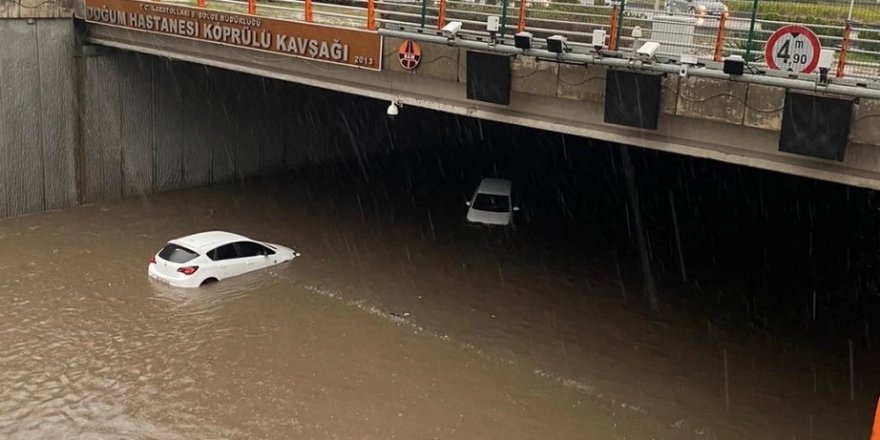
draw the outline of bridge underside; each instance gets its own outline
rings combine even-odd
[[[778,147],[784,89],[697,78],[680,79],[672,76],[665,77],[659,126],[656,131],[633,129],[603,123],[603,110],[605,69],[597,66],[584,67],[517,58],[513,67],[513,85],[510,106],[501,106],[468,100],[465,96],[465,50],[439,45],[423,44],[423,64],[416,73],[404,72],[397,64],[397,42],[394,38],[385,40],[385,70],[377,72],[321,63],[204,42],[90,24],[85,37],[89,43],[155,55],[383,100],[398,100],[405,105],[587,137],[595,139],[721,161],[855,186],[880,189],[880,155],[875,140],[880,132],[868,123],[879,106],[864,99],[858,104],[845,159],[840,163],[778,152]]]
[[[269,173],[306,162],[325,161],[383,152],[401,145],[445,145],[459,141],[463,123],[473,128],[473,120],[453,116],[462,115],[732,163],[880,190],[879,128],[872,125],[880,111],[879,103],[865,99],[857,103],[845,159],[839,163],[778,152],[781,91],[742,84],[690,82],[669,77],[664,84],[659,127],[656,131],[637,130],[603,123],[604,69],[519,59],[513,67],[511,106],[477,103],[465,99],[464,52],[452,47],[425,45],[423,64],[415,74],[400,71],[393,39],[386,42],[385,72],[380,73],[115,28],[91,26],[77,33],[71,19],[0,19],[0,38],[28,42],[0,52],[0,99],[4,103],[0,123],[0,183],[0,217]],[[384,113],[391,97],[406,104],[392,124]],[[298,84],[343,92],[328,99],[325,92]],[[78,36],[95,45],[76,45]],[[421,108],[441,111],[429,115]],[[196,63],[173,63],[168,58]],[[284,80],[263,81],[260,77]]]

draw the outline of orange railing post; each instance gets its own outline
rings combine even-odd
[[[839,55],[836,73],[836,77],[840,78],[844,76],[845,72],[846,62],[847,57],[851,38],[852,28],[851,22],[847,21],[845,26],[841,48],[840,55]]]
[[[527,0],[520,0],[520,4],[518,20],[517,31],[518,33],[524,31],[526,26],[526,18]]]
[[[307,22],[312,22],[313,20],[312,5],[312,0],[305,0],[304,9],[304,20]]]
[[[719,22],[715,45],[714,54],[713,58],[715,62],[720,62],[723,55],[724,43],[724,37],[726,25],[727,18],[727,14],[722,14]]]
[[[880,398],[878,398],[877,406],[875,408],[875,413],[872,427],[870,440],[880,440]]]
[[[256,7],[255,0],[248,0],[248,14],[252,15],[256,14]]]
[[[446,25],[446,0],[439,0],[438,23],[437,27],[439,31],[441,29]]]
[[[367,5],[367,28],[370,30],[376,30],[375,19],[375,0],[368,0]]]
[[[615,3],[612,8],[612,12],[610,25],[609,44],[609,50],[613,51],[617,49],[617,33],[619,14],[619,6]]]

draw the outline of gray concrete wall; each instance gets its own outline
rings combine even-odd
[[[66,19],[37,20],[30,23],[24,19],[0,19],[0,41],[4,42],[0,55],[0,217],[71,206],[76,202],[74,147],[77,136],[77,101],[72,20]]]
[[[81,198],[84,203],[252,177],[312,163],[357,157],[367,160],[370,155],[387,152],[394,143],[386,126],[385,103],[303,87],[281,81],[140,54],[109,50],[83,58],[83,104],[80,110],[83,115]]]
[[[37,18],[71,18],[74,14],[74,9],[81,6],[74,0],[5,0],[0,2],[0,19]]]

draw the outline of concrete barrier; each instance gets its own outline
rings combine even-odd
[[[677,105],[675,115],[718,121],[730,124],[738,125],[743,123],[748,84],[704,78],[689,77],[679,81]]]
[[[773,87],[751,84],[748,89],[743,123],[747,126],[777,131],[781,129],[785,94],[785,89]]]

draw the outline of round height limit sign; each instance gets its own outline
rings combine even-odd
[[[770,68],[788,72],[809,74],[815,69],[819,61],[821,46],[819,39],[810,29],[799,25],[786,25],[775,31],[768,40],[765,50],[765,60]]]

